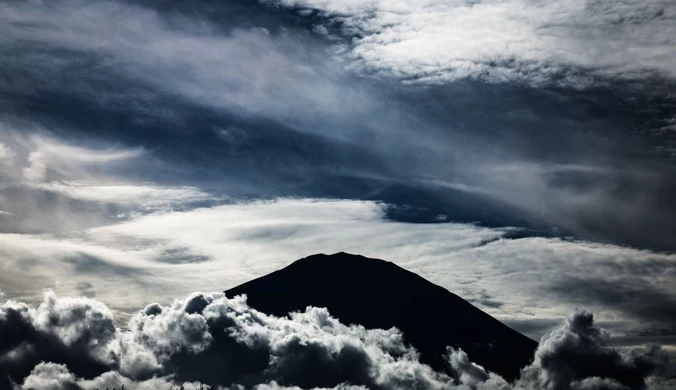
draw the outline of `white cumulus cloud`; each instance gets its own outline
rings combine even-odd
[[[674,383],[664,375],[669,363],[667,356],[659,349],[639,349],[619,351],[606,346],[607,334],[595,324],[590,312],[574,311],[562,325],[543,338],[532,363],[523,369],[521,378],[512,384],[472,362],[462,350],[449,349],[446,357],[450,371],[438,372],[419,362],[417,352],[405,343],[402,333],[396,329],[367,329],[358,325],[344,325],[323,308],[311,307],[287,317],[274,317],[249,307],[245,297],[226,298],[222,293],[193,293],[168,305],[152,303],[136,313],[129,321],[126,330],[119,328],[110,310],[100,302],[85,298],[58,297],[51,292],[46,292],[42,303],[35,309],[21,302],[7,300],[0,309],[0,331],[11,336],[0,343],[0,371],[6,374],[0,380],[0,384],[16,383],[17,388],[27,390],[67,390],[125,386],[142,389],[188,383],[194,386],[201,384],[242,390],[287,388],[300,389],[320,388],[349,389],[529,390],[542,389],[644,389],[647,381],[656,390]]]

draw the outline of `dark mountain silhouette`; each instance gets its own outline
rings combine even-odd
[[[333,255],[318,254],[298,260],[285,268],[226,291],[226,295],[230,297],[246,293],[250,306],[266,313],[282,316],[294,311],[302,311],[308,306],[327,307],[331,314],[347,324],[359,324],[369,328],[389,328],[395,326],[403,332],[406,342],[411,344],[421,353],[421,360],[439,371],[447,368],[443,356],[446,346],[461,347],[472,361],[510,380],[517,378],[521,368],[530,363],[537,343],[503,324],[451,292],[389,262],[345,253],[338,253]]]

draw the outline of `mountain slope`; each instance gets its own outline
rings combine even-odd
[[[439,370],[445,367],[443,356],[446,346],[460,347],[467,352],[471,360],[510,380],[518,376],[520,368],[528,364],[537,346],[536,342],[508,327],[451,292],[389,262],[343,253],[331,255],[318,254],[298,260],[285,268],[226,291],[228,297],[246,294],[250,305],[263,312],[280,316],[312,306],[325,307],[343,323],[363,325],[367,328],[388,328],[395,326],[403,332],[406,341],[414,346],[421,354],[421,360]]]

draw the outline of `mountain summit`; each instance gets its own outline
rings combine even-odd
[[[537,343],[503,324],[453,293],[427,280],[390,262],[344,253],[330,255],[318,254],[301,259],[282,269],[226,291],[228,297],[247,294],[250,306],[266,313],[282,316],[294,311],[303,311],[307,306],[326,307],[331,314],[347,324],[358,324],[371,329],[396,327],[403,332],[405,340],[416,348],[421,354],[421,360],[439,371],[446,367],[443,357],[447,346],[462,348],[472,361],[510,380],[517,378],[520,369],[530,363]]]

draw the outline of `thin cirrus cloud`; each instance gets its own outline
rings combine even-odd
[[[654,133],[670,115],[668,109],[656,115],[644,92],[620,83],[598,95],[559,90],[524,89],[518,82],[486,85],[468,73],[459,82],[435,87],[405,87],[389,78],[371,80],[343,68],[331,45],[306,29],[314,21],[307,15],[288,23],[284,9],[251,5],[235,19],[226,15],[235,2],[193,12],[141,1],[128,3],[68,1],[45,6],[43,2],[2,3],[3,35],[0,48],[7,56],[6,72],[17,75],[0,81],[12,119],[37,123],[65,138],[114,139],[127,149],[139,152],[139,169],[130,170],[138,181],[219,188],[231,196],[235,191],[250,196],[318,196],[377,199],[393,203],[411,203],[418,195],[402,199],[398,194],[413,189],[431,199],[455,221],[481,221],[492,226],[523,224],[540,232],[659,249],[674,249],[668,233],[673,227],[673,166],[658,155],[670,153],[669,132]],[[377,22],[386,4],[358,2],[335,11],[354,23]],[[36,150],[19,175],[36,182],[53,172],[56,159]],[[292,3],[329,10],[344,3]],[[478,3],[467,12],[482,12],[498,3]],[[397,3],[402,16],[413,11],[415,3]],[[553,3],[545,2],[537,10],[552,14]],[[436,35],[423,33],[422,43],[434,42]],[[359,11],[366,3],[371,10],[364,20]],[[276,25],[258,13],[277,16]],[[451,7],[432,3],[423,9]],[[511,172],[497,171],[504,166],[517,167]],[[617,29],[638,28],[628,22]],[[655,23],[670,16],[668,8]]]
[[[326,52],[316,41],[292,29],[275,34],[262,27],[239,28],[236,22],[219,24],[201,18],[175,17],[151,8],[127,3],[87,2],[73,0],[43,8],[41,1],[2,5],[5,39],[0,42],[0,47],[11,56],[7,67],[20,74],[29,63],[35,67],[27,71],[31,83],[39,82],[42,89],[77,95],[89,101],[109,107],[135,111],[144,116],[180,119],[181,114],[163,107],[167,95],[202,105],[249,115],[261,115],[295,125],[302,130],[309,131],[320,121],[325,128],[329,119],[337,120],[337,112],[362,112],[375,103],[362,92],[366,89],[353,85],[346,86],[331,79],[331,72],[341,78],[340,68],[324,60]],[[23,79],[3,81],[5,90],[21,95],[30,95],[34,90],[25,88]],[[41,42],[17,53],[12,43],[17,41]],[[108,91],[105,85],[113,80],[121,86],[116,92]],[[25,24],[41,26],[35,29],[22,29]],[[64,54],[62,49],[73,50]]]
[[[5,164],[0,165],[0,210],[3,210],[1,232],[54,233],[80,229],[126,219],[135,214],[188,207],[217,201],[221,199],[191,186],[165,185],[145,181],[129,176],[130,168],[142,161],[145,167],[153,159],[140,148],[125,148],[88,144],[81,140],[79,144],[67,143],[44,131],[31,130],[24,133],[9,131],[0,136],[2,150],[6,158]],[[134,169],[140,173],[144,169]]]
[[[166,206],[176,205],[213,200],[213,196],[193,187],[167,187],[141,183],[137,184],[129,184],[121,183],[109,184],[101,183],[91,184],[84,182],[57,182],[34,185],[29,185],[30,188],[41,191],[45,191],[65,196],[71,199],[113,204],[130,205],[143,209],[157,209]]]
[[[414,82],[441,83],[468,77],[494,81],[524,81],[536,84],[558,82],[571,85],[586,86],[595,77],[629,79],[653,73],[671,78],[676,76],[675,36],[676,6],[670,1],[649,1],[645,2],[602,0],[595,1],[573,0],[558,1],[552,0],[532,2],[520,0],[455,1],[413,0],[394,2],[375,0],[343,1],[308,0],[270,0],[271,3],[316,10],[328,17],[346,33],[355,37],[345,50],[357,69],[390,75]]]
[[[66,142],[40,127],[13,127],[3,122],[0,129],[0,161],[4,162],[0,167],[0,176],[7,182],[27,181],[37,183],[58,179],[65,179],[72,180],[105,177],[106,170],[112,173],[117,163],[127,163],[145,155],[142,148],[100,147],[96,145],[78,145],[71,142]]]

